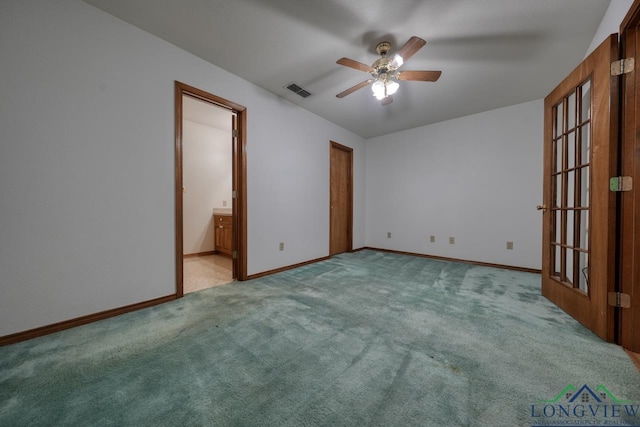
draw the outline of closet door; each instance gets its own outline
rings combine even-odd
[[[330,256],[352,250],[353,196],[353,150],[350,148],[332,141],[330,148]]]

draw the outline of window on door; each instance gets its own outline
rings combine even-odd
[[[588,296],[589,290],[589,208],[591,137],[591,90],[591,78],[576,87],[553,108],[553,154],[552,187],[553,191],[551,211],[552,215],[551,250],[553,270],[552,277],[567,286],[577,289]]]

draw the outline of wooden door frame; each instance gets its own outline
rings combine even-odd
[[[348,236],[348,252],[353,252],[353,149],[351,148],[333,141],[330,141],[330,150],[329,154],[330,164],[330,168],[329,173],[330,177],[329,188],[330,188],[329,207],[330,220],[329,227],[329,256],[332,256],[331,250],[332,234],[332,226],[333,210],[331,209],[332,193],[331,177],[332,159],[332,150],[335,149],[348,153],[349,157],[349,179],[347,184],[348,200],[348,219],[347,217],[348,224],[348,228],[347,232]]]
[[[631,176],[633,180],[632,190],[618,193],[618,259],[617,272],[618,292],[631,296],[631,307],[618,309],[617,342],[625,348],[636,353],[640,353],[640,187],[640,141],[637,136],[640,129],[640,76],[638,70],[638,64],[640,49],[640,0],[635,0],[620,26],[621,54],[623,58],[631,56],[635,57],[636,63],[635,71],[622,76],[620,104],[622,112],[620,128],[621,132],[619,176]]]
[[[233,156],[233,186],[236,192],[236,196],[233,200],[233,228],[235,249],[237,255],[233,261],[238,280],[247,280],[247,240],[246,151],[246,121],[247,111],[245,107],[241,105],[185,84],[175,80],[175,189],[175,251],[176,273],[176,297],[180,298],[184,295],[183,282],[183,198],[182,194],[183,180],[182,148],[183,118],[183,111],[182,98],[186,95],[231,111],[236,115],[238,122],[238,132],[237,141],[234,145]]]

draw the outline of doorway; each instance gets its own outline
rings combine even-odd
[[[183,288],[184,294],[231,282],[233,280],[232,255],[234,244],[232,237],[232,131],[235,114],[231,111],[184,94],[182,100],[183,116],[182,136],[183,186],[182,190],[183,202]]]
[[[246,116],[246,108],[240,105],[179,82],[175,82],[175,221],[176,297],[182,297],[185,292],[184,272],[185,248],[187,255],[187,259],[217,255],[222,252],[227,257],[232,279],[245,280],[247,275],[246,252],[246,158],[245,154]],[[195,233],[185,229],[185,207],[189,209],[188,203],[192,205],[194,200],[185,201],[186,194],[197,199],[202,197],[202,192],[198,193],[192,177],[185,177],[186,147],[185,137],[192,131],[185,127],[185,114],[192,114],[187,111],[192,105],[213,108],[224,113],[216,115],[227,123],[218,127],[227,127],[228,132],[229,172],[229,184],[222,185],[223,189],[214,197],[214,204],[208,207],[210,211],[200,215],[200,225]],[[221,233],[225,235],[225,245],[219,245]],[[185,186],[186,181],[190,182],[191,189]],[[212,119],[200,118],[200,122]],[[210,182],[206,185],[214,185]]]
[[[352,250],[353,198],[353,149],[331,141],[330,144],[330,256]]]

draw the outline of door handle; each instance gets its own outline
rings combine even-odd
[[[543,204],[544,205],[537,205],[536,209],[538,210],[542,210],[544,213],[547,209],[547,206]]]

